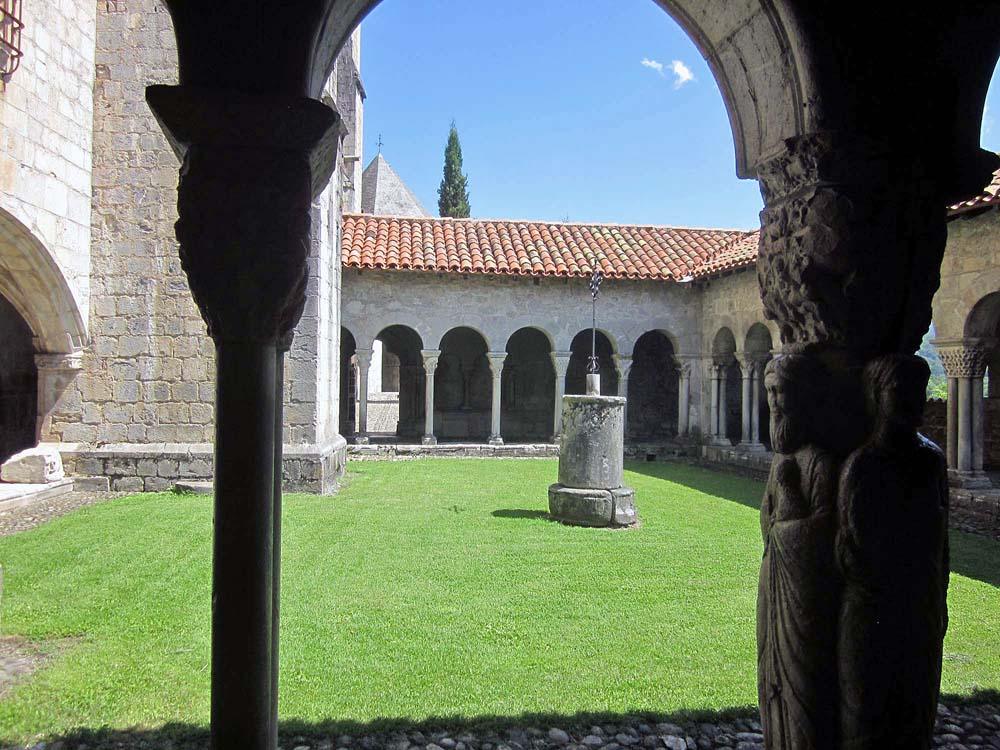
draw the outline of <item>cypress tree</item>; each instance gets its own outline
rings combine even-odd
[[[468,218],[471,212],[468,190],[468,176],[462,173],[463,159],[456,123],[452,121],[447,146],[445,152],[445,158],[443,178],[438,191],[439,197],[439,213],[441,217]]]

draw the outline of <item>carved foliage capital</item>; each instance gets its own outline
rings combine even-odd
[[[987,347],[972,342],[947,345],[939,345],[938,352],[947,377],[960,378],[979,378],[984,376],[988,365],[989,352]]]

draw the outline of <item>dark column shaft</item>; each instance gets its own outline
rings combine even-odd
[[[279,653],[279,640],[281,544],[282,489],[283,469],[283,405],[285,344],[280,343],[276,353],[275,366],[274,435],[273,510],[272,589],[271,699],[271,747],[276,748],[278,743]]]
[[[275,629],[273,576],[275,420],[276,350],[273,344],[217,342],[214,553],[213,559],[211,745],[214,750],[269,750],[272,746],[272,634]]]

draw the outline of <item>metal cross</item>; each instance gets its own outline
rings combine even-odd
[[[588,362],[587,369],[587,374],[599,374],[600,370],[600,366],[596,352],[596,302],[599,295],[601,283],[603,279],[603,275],[600,270],[595,270],[589,282],[589,287],[592,297],[592,352]]]

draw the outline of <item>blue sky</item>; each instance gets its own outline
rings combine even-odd
[[[453,118],[459,125],[474,217],[665,224],[710,227],[756,227],[762,202],[755,182],[736,179],[732,135],[720,93],[704,60],[680,27],[651,0],[583,0],[591,12],[579,14],[580,0],[508,0],[504,4],[473,0],[383,0],[362,25],[362,73],[368,94],[365,116],[365,163],[376,153],[380,133],[384,142],[383,154],[435,216],[448,128]],[[1000,84],[994,79],[984,124],[983,146],[1000,151]]]

